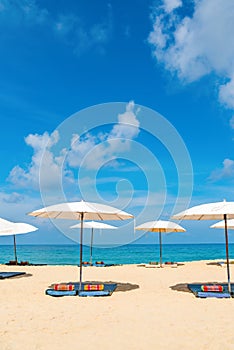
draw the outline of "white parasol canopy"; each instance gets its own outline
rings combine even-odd
[[[217,222],[217,223],[210,226],[212,228],[225,228],[225,221],[224,220]],[[227,220],[227,227],[230,229],[234,229],[234,219],[231,219]]]
[[[92,264],[92,253],[93,243],[94,229],[117,229],[117,227],[101,222],[91,221],[87,222],[84,222],[83,224],[83,228],[91,228],[91,234],[90,251],[90,264]],[[72,228],[81,228],[81,223],[77,224],[69,227]]]
[[[175,215],[172,216],[172,219],[179,220],[220,220],[224,219],[224,221],[226,248],[227,271],[228,287],[228,291],[231,293],[230,271],[229,264],[228,235],[228,230],[227,219],[234,219],[234,202],[228,202],[224,200],[223,202],[217,202],[204,204],[192,207]]]
[[[14,248],[15,260],[17,264],[16,240],[16,238],[15,236],[19,234],[25,234],[27,233],[37,231],[35,230],[39,229],[34,226],[26,223],[17,223],[13,222],[3,219],[0,218],[0,236],[6,236],[13,235],[14,239]]]
[[[190,208],[177,214],[172,216],[172,219],[179,220],[184,220],[182,219],[191,220],[220,220],[224,219],[225,214],[227,219],[234,219],[234,202],[221,201],[223,202],[218,202],[203,204],[196,206]]]
[[[63,219],[76,220],[122,220],[129,219],[133,218],[133,215],[127,213],[113,207],[101,204],[82,201],[78,202],[70,202],[53,205],[34,211],[27,214],[29,215],[42,218]]]
[[[72,202],[62,203],[46,207],[32,212],[27,214],[29,215],[41,218],[63,219],[74,220],[81,220],[80,239],[80,280],[79,287],[81,290],[82,282],[82,252],[83,236],[83,232],[84,220],[121,220],[132,219],[133,215],[113,207],[102,204],[95,203],[89,202],[82,201],[78,202]]]
[[[162,239],[161,235],[162,233],[177,232],[185,232],[186,230],[181,226],[175,223],[170,221],[159,220],[157,221],[152,221],[144,223],[140,225],[135,228],[137,230],[141,230],[153,232],[159,232],[160,253],[160,267],[162,267]]]

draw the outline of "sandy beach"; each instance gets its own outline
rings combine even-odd
[[[199,299],[186,290],[186,284],[196,282],[226,282],[226,268],[214,265],[210,265],[205,261],[198,262],[188,262],[176,268],[169,267],[161,268],[148,268],[131,265],[108,267],[87,267],[83,269],[84,281],[110,281],[119,283],[117,289],[110,297],[67,297],[57,298],[45,295],[45,291],[52,283],[77,281],[79,269],[74,266],[9,266],[1,265],[0,271],[24,271],[28,274],[21,277],[0,280],[1,287],[0,292],[1,313],[0,328],[0,350],[7,350],[23,349],[28,350],[42,350],[64,348],[83,349],[145,349],[149,348],[156,349],[234,349],[233,319],[234,315],[234,299]],[[231,276],[234,276],[234,266],[231,264]]]

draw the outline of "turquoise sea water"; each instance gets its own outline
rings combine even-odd
[[[79,262],[79,245],[17,245],[17,251],[18,261],[28,261],[35,264],[64,265],[77,265]],[[147,263],[150,261],[159,261],[159,245],[154,245],[137,244],[106,248],[93,248],[93,262],[102,260],[106,263],[111,264],[128,264]],[[163,244],[163,261],[175,261],[180,262],[200,260],[204,260],[225,259],[225,244]],[[10,260],[14,260],[14,250],[12,245],[2,245],[0,248],[0,263],[5,263]],[[89,261],[90,251],[89,247],[85,246],[83,248],[83,261]],[[229,244],[229,255],[230,259],[234,259],[234,244]]]

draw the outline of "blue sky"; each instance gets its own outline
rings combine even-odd
[[[25,214],[48,204],[76,200],[101,201],[120,208],[135,215],[136,225],[159,218],[168,219],[172,213],[193,205],[212,201],[233,200],[233,185],[234,163],[233,155],[234,103],[234,60],[233,27],[234,5],[232,0],[164,0],[152,1],[140,0],[123,2],[115,0],[84,1],[0,0],[0,77],[0,113],[2,122],[0,156],[1,161],[0,186],[1,217],[13,221],[27,222],[40,228],[34,233],[19,237],[19,243],[62,243],[69,242],[62,233],[69,237],[73,234],[69,228],[74,222],[55,222],[56,227],[48,221],[31,218]],[[168,235],[164,243],[224,242],[223,231],[209,229],[211,222],[185,222],[181,225],[187,229],[186,233]],[[134,241],[140,234],[133,234],[133,223],[128,223],[122,228],[121,239],[103,232],[99,237],[101,242],[122,244]],[[155,242],[155,235],[148,233],[141,241],[145,243]],[[2,238],[2,243],[9,243],[9,238]],[[234,242],[233,235],[230,231],[230,241]]]

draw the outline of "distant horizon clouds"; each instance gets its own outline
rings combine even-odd
[[[34,193],[40,193],[44,205],[49,205],[57,202],[76,201],[80,199],[96,202],[103,202],[126,211],[129,205],[136,213],[138,219],[142,216],[149,217],[152,210],[155,218],[174,210],[178,207],[184,207],[189,202],[193,185],[193,173],[191,161],[184,142],[172,124],[165,118],[154,111],[143,106],[137,105],[132,100],[125,103],[112,103],[94,106],[78,112],[66,119],[51,133],[46,131],[42,134],[29,134],[25,139],[25,144],[33,149],[31,158],[27,163],[15,165],[8,176],[8,183],[15,193],[11,200],[18,202],[22,199],[17,193],[23,191]],[[60,227],[60,223],[56,223],[56,227]],[[175,189],[172,185],[172,177]]]
[[[30,134],[24,138],[26,145],[32,148],[33,152],[31,160],[23,167],[18,164],[10,171],[7,181],[15,188],[26,189],[39,190],[41,185],[44,188],[53,188],[55,183],[59,182],[60,177],[68,181],[68,183],[74,183],[74,178],[73,174],[68,167],[78,168],[82,165],[84,168],[91,169],[99,168],[105,162],[108,157],[114,157],[115,153],[125,152],[129,150],[130,144],[130,140],[135,138],[139,133],[139,129],[140,123],[137,119],[137,109],[135,113],[135,106],[134,101],[130,101],[126,106],[126,111],[116,117],[116,122],[108,133],[105,131],[100,131],[96,134],[91,134],[89,130],[82,135],[72,134],[70,141],[70,148],[65,148],[55,149],[61,136],[57,129],[50,134],[46,131],[42,134]],[[89,154],[87,163],[83,159]],[[116,162],[112,165],[117,166]]]

